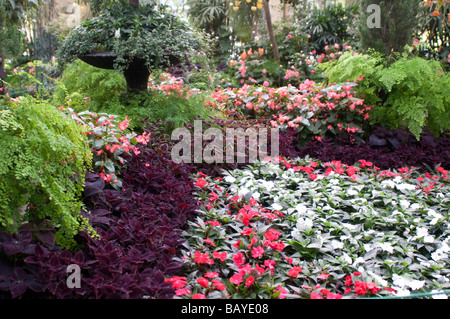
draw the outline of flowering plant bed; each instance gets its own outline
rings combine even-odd
[[[412,292],[445,289],[449,287],[448,274],[450,230],[448,226],[449,190],[448,171],[438,166],[434,175],[420,173],[414,168],[403,167],[397,170],[381,170],[368,161],[361,160],[355,165],[345,165],[338,161],[323,163],[306,158],[302,159],[258,163],[245,169],[236,169],[214,179],[201,173],[196,176],[197,193],[201,206],[197,219],[188,222],[189,227],[184,233],[183,270],[178,276],[168,277],[164,280],[172,285],[178,298],[340,298],[395,295],[407,295]]]
[[[358,84],[351,82],[323,87],[307,79],[305,82],[296,87],[290,85],[278,88],[263,87],[254,87],[245,85],[241,88],[218,89],[210,96],[219,103],[220,107],[229,111],[244,115],[250,118],[266,119],[274,127],[278,127],[282,129],[291,128],[296,129],[301,140],[306,141],[312,138],[320,140],[326,136],[335,136],[341,132],[358,133],[364,133],[364,124],[368,121],[371,107],[364,104],[364,100],[357,97],[353,88]]]

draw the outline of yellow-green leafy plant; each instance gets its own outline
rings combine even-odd
[[[81,196],[84,188],[85,174],[89,169],[91,165],[92,156],[83,127],[70,118],[64,115],[46,101],[36,99],[30,96],[25,96],[17,99],[7,98],[0,100],[0,147],[2,151],[0,155],[0,230],[15,233],[24,223],[37,224],[44,222],[50,222],[56,231],[55,236],[56,243],[67,248],[72,248],[76,244],[74,237],[80,230],[87,230],[93,234],[93,230],[89,226],[86,218],[82,216],[83,205],[81,200]]]

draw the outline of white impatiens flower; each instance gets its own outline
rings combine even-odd
[[[381,182],[380,185],[385,188],[388,187],[393,188],[395,187],[395,183],[391,180],[385,180]]]
[[[330,243],[333,249],[342,249],[344,245],[343,244],[341,241],[333,240],[332,239],[331,243]]]
[[[418,227],[417,230],[417,237],[419,237],[420,238],[425,236],[428,235],[428,229],[424,227]]]
[[[283,209],[283,205],[282,207],[281,205],[277,203],[273,203],[271,206],[273,210],[277,210],[278,211]]]
[[[353,225],[348,223],[342,223],[342,227],[343,226],[349,230],[349,231],[353,232],[358,230],[358,226],[357,225]]]
[[[352,263],[352,259],[351,258],[348,254],[344,252],[342,255],[343,260],[348,264],[351,264]]]
[[[367,275],[368,274],[374,278],[375,282],[384,287],[388,286],[388,281],[383,279],[382,277],[378,275],[371,271],[367,271]]]
[[[434,261],[438,261],[448,257],[448,252],[450,251],[450,247],[448,245],[444,240],[441,244],[440,248],[431,254],[431,256]]]
[[[306,231],[306,232],[311,230],[313,225],[313,221],[311,219],[307,218],[300,218],[297,220],[296,227],[299,231]]]
[[[400,207],[404,210],[405,210],[410,207],[410,202],[406,200],[400,200]]]
[[[392,254],[394,250],[393,246],[392,245],[392,244],[385,242],[383,243],[378,243],[378,247],[379,247],[384,251],[386,251]]]
[[[347,190],[347,194],[350,196],[354,196],[359,194],[360,193],[356,190],[352,188]]]
[[[399,191],[411,190],[415,190],[416,188],[416,186],[411,184],[405,183],[400,184],[396,185],[397,189],[401,190]]]
[[[228,175],[225,177],[224,176],[224,180],[227,182],[232,184],[233,183],[236,181],[236,178],[232,177],[234,176]]]
[[[422,281],[418,280],[413,280],[409,282],[408,285],[412,290],[417,290],[423,287],[425,283],[425,280]]]
[[[245,187],[241,187],[238,191],[238,195],[241,196],[246,196],[250,191],[249,189]]]
[[[306,206],[302,204],[299,204],[295,206],[295,208],[300,215],[306,213],[307,209],[307,207]]]
[[[393,284],[401,289],[409,288],[413,290],[417,290],[421,288],[425,285],[425,280],[421,281],[420,280],[412,279],[412,280],[406,277],[397,275],[398,274],[393,274],[392,278],[393,280]],[[406,294],[409,295],[409,294],[410,293]]]
[[[357,257],[354,261],[352,265],[353,266],[355,266],[361,263],[363,264],[365,263],[365,259],[361,257]]]
[[[435,225],[439,220],[443,218],[443,216],[432,209],[429,209],[427,213],[429,215],[427,216],[433,217],[432,222],[431,220],[430,225]]]
[[[402,276],[396,275],[398,274],[393,274],[392,278],[393,280],[393,284],[398,287],[401,288],[405,288],[403,287],[409,286],[410,280],[407,278]]]

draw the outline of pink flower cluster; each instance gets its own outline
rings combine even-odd
[[[353,89],[356,84],[350,83],[343,85],[323,87],[310,80],[306,80],[297,87],[290,86],[278,88],[271,88],[267,86],[257,88],[246,85],[240,88],[218,89],[211,94],[211,98],[218,102],[220,109],[225,109],[232,113],[236,113],[240,115],[256,117],[260,120],[268,120],[273,127],[290,127],[298,130],[303,134],[319,140],[329,134],[335,135],[342,131],[346,131],[352,134],[363,133],[364,124],[370,119],[369,113],[372,107],[364,104],[364,100],[357,97]]]

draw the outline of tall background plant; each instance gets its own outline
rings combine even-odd
[[[405,46],[412,44],[413,36],[414,32],[418,25],[419,20],[418,16],[419,10],[420,0],[406,0],[402,1],[390,0],[361,0],[361,15],[358,27],[361,38],[361,46],[363,51],[370,49],[374,49],[386,56],[390,56],[395,52],[402,52]],[[368,25],[367,21],[372,18],[373,11],[368,10],[368,6],[374,4],[380,6],[380,28]]]

